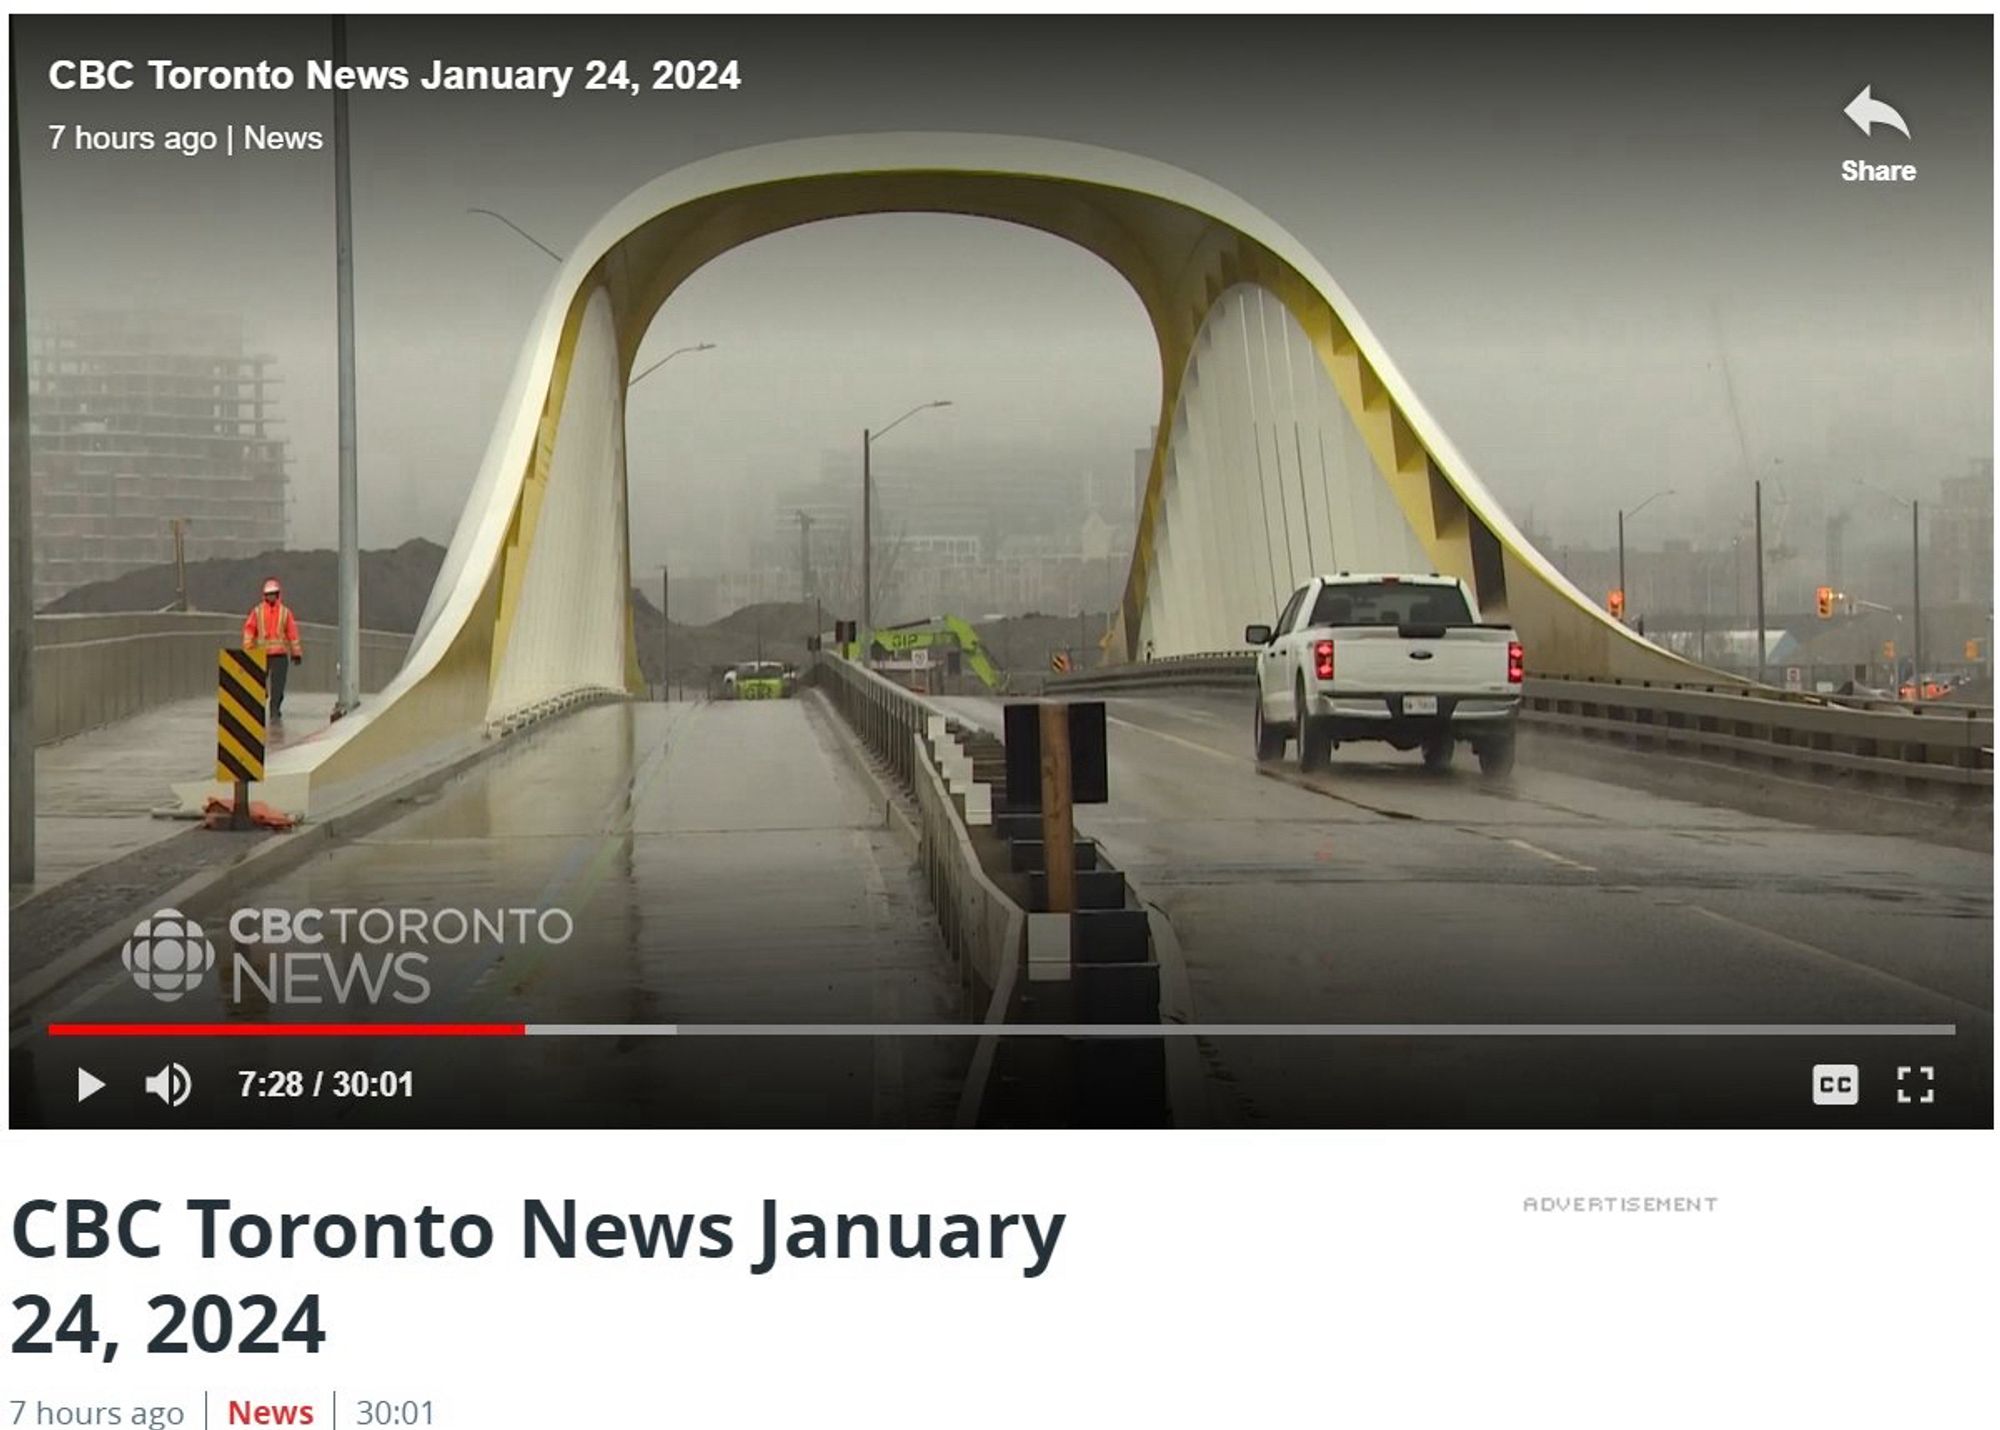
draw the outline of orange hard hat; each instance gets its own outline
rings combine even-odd
[[[262,588],[264,595],[281,594],[281,586],[276,577],[266,578]]]

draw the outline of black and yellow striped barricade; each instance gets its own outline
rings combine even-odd
[[[250,828],[249,783],[265,779],[267,682],[267,657],[264,652],[225,647],[219,651],[218,672],[215,779],[234,783],[234,799],[230,822],[231,829]]]

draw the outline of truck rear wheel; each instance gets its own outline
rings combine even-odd
[[[1482,774],[1491,780],[1508,776],[1513,770],[1515,758],[1515,736],[1511,733],[1480,743],[1478,753]]]
[[[1288,734],[1282,725],[1274,725],[1266,719],[1263,696],[1261,691],[1256,702],[1254,721],[1254,737],[1257,761],[1264,763],[1273,762],[1283,757]]]
[[[1332,743],[1330,723],[1310,717],[1304,684],[1302,679],[1295,688],[1295,727],[1298,746],[1298,767],[1303,774],[1323,770],[1329,764]]]

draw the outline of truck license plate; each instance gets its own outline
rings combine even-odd
[[[1438,701],[1436,695],[1406,695],[1403,701],[1403,712],[1407,715],[1435,715],[1438,710]]]

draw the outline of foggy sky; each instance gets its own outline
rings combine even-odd
[[[547,62],[701,54],[742,58],[742,89],[702,95],[355,94],[352,101],[363,541],[449,536],[553,263],[471,206],[496,208],[562,253],[630,190],[693,158],[777,139],[894,128],[1010,132],[1104,144],[1178,164],[1234,190],[1301,237],[1335,275],[1426,404],[1513,515],[1564,541],[1609,543],[1614,511],[1667,486],[1678,494],[1646,511],[1644,536],[1715,534],[1741,515],[1752,472],[1802,491],[1865,472],[1880,487],[1923,495],[1992,447],[1991,21],[1987,19],[1408,20],[397,20],[352,20],[351,62]],[[954,400],[891,439],[905,456],[1031,441],[1074,469],[1127,462],[1158,412],[1157,352],[1137,303],[1108,268],[1049,237],[969,220],[911,216],[845,221],[758,241],[701,271],[663,310],[639,360],[710,340],[634,390],[631,426],[634,569],[659,561],[671,525],[676,553],[714,549],[717,513],[819,470],[823,453],[933,396]],[[30,306],[82,302],[242,311],[255,341],[280,359],[294,463],[293,544],[333,543],[334,387],[331,154],[240,157],[48,153],[46,124],[168,128],[250,121],[331,129],[330,95],[57,95],[45,80],[57,54],[293,63],[330,52],[324,21],[231,19],[14,20]],[[1863,137],[1840,112],[1864,82],[1904,112],[1915,134]],[[1917,162],[1915,186],[1843,185],[1835,168],[1844,157]],[[1724,354],[1743,429],[1730,419]]]

